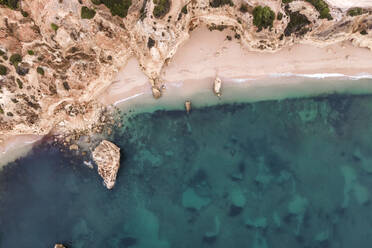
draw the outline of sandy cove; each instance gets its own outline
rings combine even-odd
[[[142,95],[141,101],[151,104],[161,104],[169,100],[176,98],[182,102],[187,99],[191,99],[194,94],[203,91],[212,93],[213,79],[218,76],[227,84],[235,84],[253,91],[255,87],[272,86],[283,84],[290,88],[290,83],[296,88],[300,82],[307,83],[299,77],[295,80],[289,80],[287,76],[296,75],[337,74],[349,76],[372,75],[372,52],[366,48],[359,48],[352,46],[350,42],[343,42],[324,47],[316,47],[304,44],[297,44],[274,53],[248,51],[240,46],[238,40],[233,37],[233,32],[229,30],[219,31],[210,31],[205,27],[200,27],[191,33],[190,39],[180,48],[163,72],[165,90],[161,101],[152,98],[151,91],[147,77],[140,69],[138,61],[134,58],[130,59],[126,65],[118,74],[116,79],[98,99],[105,105],[113,104],[122,107],[131,106],[131,100]],[[42,139],[42,136],[31,135],[13,136],[0,145],[0,166],[12,161],[30,151],[34,143]],[[271,97],[266,93],[264,99],[274,99],[279,96],[271,92]],[[261,99],[259,94],[256,98],[251,96],[252,100]],[[232,37],[232,40],[228,40],[228,36]],[[325,89],[329,90],[326,84]]]
[[[239,82],[239,86],[249,85],[250,87],[261,86],[265,81],[273,84],[278,83],[282,84],[284,80],[264,80],[273,77],[281,77],[293,75],[299,75],[307,76],[319,74],[331,74],[340,75],[351,76],[372,75],[372,53],[368,48],[356,48],[349,42],[343,42],[323,47],[316,47],[304,44],[298,44],[274,53],[248,51],[240,46],[238,41],[230,30],[218,31],[210,31],[205,27],[201,27],[192,32],[190,38],[178,51],[163,72],[163,76],[165,89],[163,98],[171,97],[174,92],[180,97],[189,97],[202,90],[212,90],[213,80],[217,76],[228,82]],[[139,96],[146,95],[151,96],[151,91],[148,85],[148,79],[141,70],[136,59],[132,58],[128,62],[125,68],[118,74],[117,78],[100,98],[101,102],[107,105],[112,104],[121,104]],[[156,100],[150,98],[149,102],[156,104]],[[289,80],[295,84],[299,80]],[[232,37],[231,41],[227,39],[228,36]]]
[[[256,87],[261,87],[268,82],[270,86],[285,83],[288,87],[288,81],[297,86],[299,80],[266,80],[268,77],[301,74],[315,74],[334,73],[347,76],[358,76],[362,74],[372,74],[372,52],[365,48],[352,47],[351,42],[342,42],[323,47],[317,47],[305,44],[297,44],[274,53],[264,52],[251,52],[241,47],[233,32],[229,30],[211,32],[205,27],[200,27],[191,33],[190,39],[185,42],[162,72],[165,89],[163,98],[157,103],[161,104],[168,99],[177,97],[183,100],[200,91],[211,91],[213,80],[216,76],[222,78],[225,84],[235,84],[239,81],[239,87],[248,87],[252,90]],[[149,104],[157,104],[156,100],[152,99],[148,79],[140,68],[137,59],[132,58],[118,74],[116,79],[98,99],[106,105],[114,104],[123,106],[124,102],[130,105],[130,100],[140,96],[145,96]],[[5,164],[28,152],[34,143],[42,139],[42,136],[30,135],[21,135],[9,138],[0,144],[0,166]],[[344,9],[355,6],[367,7],[371,6],[370,1],[360,1],[328,0],[330,4]],[[277,97],[274,93],[271,98]],[[267,94],[266,99],[271,99]],[[231,42],[228,37],[232,38]]]

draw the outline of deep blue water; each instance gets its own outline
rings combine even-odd
[[[331,95],[326,97],[215,106],[193,110],[189,116],[183,111],[161,111],[137,114],[124,118],[124,126],[116,130],[111,140],[122,148],[123,156],[116,186],[112,191],[105,189],[95,169],[89,169],[78,159],[59,152],[58,148],[44,145],[36,148],[32,154],[6,166],[0,173],[0,248],[48,248],[59,242],[73,248],[139,247],[143,248],[240,247],[262,248],[327,247],[372,247],[372,214],[370,190],[372,186],[372,96]]]

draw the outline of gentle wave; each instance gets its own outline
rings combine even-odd
[[[282,77],[296,77],[315,78],[319,79],[330,78],[342,78],[354,80],[363,79],[372,79],[372,75],[367,73],[362,73],[355,75],[348,75],[340,73],[324,73],[306,74],[286,73],[276,73],[268,75],[275,78]]]

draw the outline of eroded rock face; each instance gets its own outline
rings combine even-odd
[[[108,189],[112,189],[114,186],[116,181],[117,173],[119,169],[120,165],[120,148],[111,142],[107,141],[108,140],[103,140],[94,150],[92,155],[94,160],[98,166],[98,171],[99,175],[103,178],[104,184]]]

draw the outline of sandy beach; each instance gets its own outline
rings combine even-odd
[[[104,105],[114,105],[124,107],[135,103],[134,99],[140,97],[142,104],[155,105],[161,105],[177,100],[173,107],[178,106],[187,99],[191,99],[196,93],[205,92],[213,96],[212,89],[213,81],[217,75],[222,79],[224,87],[228,86],[246,90],[246,94],[253,100],[274,99],[287,96],[289,94],[282,93],[278,95],[277,90],[285,84],[284,91],[290,91],[294,89],[298,89],[299,85],[308,83],[315,78],[347,79],[372,78],[372,53],[368,48],[356,48],[349,42],[343,42],[323,47],[317,47],[304,44],[297,44],[274,53],[266,52],[251,52],[241,47],[239,40],[234,37],[234,33],[229,29],[222,31],[209,31],[206,26],[202,26],[191,32],[190,37],[181,47],[163,70],[162,77],[164,84],[163,96],[159,101],[152,98],[150,85],[147,77],[141,70],[137,59],[131,58],[112,83],[98,99]],[[28,135],[6,139],[0,146],[0,160],[2,165],[14,160],[21,155],[27,154],[33,143],[42,138]],[[324,92],[328,92],[333,88],[338,88],[337,84],[330,84],[324,83]],[[315,93],[322,93],[322,84],[318,84]],[[236,93],[241,93],[237,98],[242,97],[241,90],[236,90]],[[260,92],[261,95],[255,95],[251,92]],[[234,98],[232,94],[230,101]]]
[[[233,37],[233,33],[229,30],[221,31],[210,31],[205,27],[201,27],[192,32],[190,38],[179,50],[174,57],[163,70],[162,78],[164,79],[164,94],[161,101],[174,97],[190,97],[197,92],[206,91],[212,92],[213,82],[216,76],[220,77],[225,84],[235,84],[241,87],[261,87],[265,84],[275,85],[286,84],[298,85],[299,82],[308,82],[307,78],[355,79],[372,77],[372,52],[368,49],[355,47],[349,42],[344,42],[324,47],[316,47],[304,44],[298,44],[275,53],[261,53],[248,51],[241,47],[238,39],[227,40],[227,36]],[[156,104],[156,100],[153,100],[147,78],[140,69],[137,60],[132,57],[124,69],[118,74],[117,78],[100,98],[101,102],[107,105],[111,104],[123,106],[127,102],[136,97],[145,96],[150,97],[148,101]],[[288,80],[288,77],[295,77],[297,80]]]

